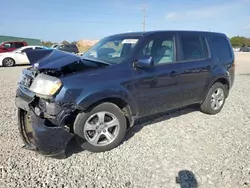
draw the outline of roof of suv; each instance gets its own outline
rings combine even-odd
[[[136,36],[134,37],[142,36],[146,36],[162,34],[167,33],[194,33],[198,34],[215,35],[224,35],[225,37],[225,34],[217,32],[201,31],[184,30],[155,30],[155,31],[139,32],[129,32],[117,34],[111,35],[112,36]]]

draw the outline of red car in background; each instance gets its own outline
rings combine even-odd
[[[13,51],[18,48],[25,46],[27,46],[27,43],[23,41],[7,41],[0,44],[0,53],[9,52]]]

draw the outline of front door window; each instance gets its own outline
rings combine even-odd
[[[152,56],[154,60],[154,65],[156,66],[158,65],[171,63],[175,61],[174,45],[174,41],[173,37],[165,37],[161,38],[157,38],[150,41],[145,45],[140,54],[140,56]]]

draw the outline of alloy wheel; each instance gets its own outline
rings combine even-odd
[[[113,142],[116,138],[119,132],[120,126],[120,124],[117,117],[113,114],[109,112],[103,111],[102,112],[98,112],[90,116],[87,120],[84,127],[84,135],[87,141],[91,144],[95,146],[104,146],[109,144]]]
[[[211,106],[213,110],[217,110],[221,108],[224,102],[225,98],[224,92],[222,88],[218,88],[212,93],[211,100]]]
[[[8,58],[4,60],[5,62],[4,61],[5,66],[8,66],[9,67],[14,65],[14,61],[12,59]]]

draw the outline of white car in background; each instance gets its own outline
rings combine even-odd
[[[0,53],[0,66],[10,67],[15,65],[28,64],[30,63],[26,54],[26,52],[30,50],[34,50],[49,49],[49,48],[42,46],[26,46],[22,47],[10,52]]]
[[[239,52],[240,50],[240,48],[233,48],[234,52]]]

